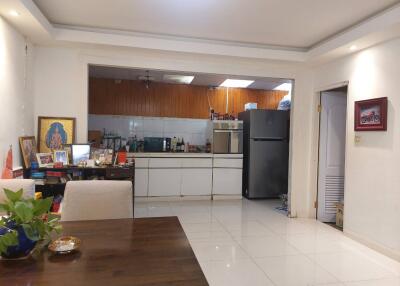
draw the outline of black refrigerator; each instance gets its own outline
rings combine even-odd
[[[271,110],[263,110],[248,110],[239,114],[239,119],[243,121],[243,186],[242,188],[243,196],[250,199],[276,198],[283,194],[287,194],[288,190],[289,142],[289,111]]]

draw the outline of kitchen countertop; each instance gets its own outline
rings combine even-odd
[[[128,153],[128,157],[133,155],[136,158],[239,158],[237,159],[243,158],[243,154],[224,154],[202,153],[183,153],[165,152],[158,152],[160,153],[155,152],[153,153],[141,152],[139,153]]]
[[[148,153],[145,152],[141,153],[128,153],[128,157],[133,154],[134,158],[213,158],[213,154],[211,153],[186,153],[182,152],[182,153],[165,152],[153,153]]]

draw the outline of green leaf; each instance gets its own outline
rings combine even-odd
[[[39,216],[49,212],[50,209],[53,201],[53,197],[49,197],[44,199],[34,201],[33,204],[34,204],[33,211],[33,212],[35,216]]]
[[[21,201],[15,203],[15,213],[20,220],[24,223],[30,222],[32,219],[34,214],[33,213],[33,209],[29,207],[29,204],[25,202]]]
[[[23,189],[20,189],[19,191],[15,192],[12,192],[14,191],[5,188],[4,190],[5,194],[9,201],[15,202],[21,199],[23,193]]]
[[[34,241],[38,241],[40,238],[38,232],[34,229],[32,225],[26,224],[22,224],[22,226],[26,235],[30,240]]]

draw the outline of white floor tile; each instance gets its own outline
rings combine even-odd
[[[273,286],[273,284],[267,277],[259,267],[252,261],[248,259],[244,259],[242,260],[238,260],[232,263],[228,263],[220,261],[212,262],[201,263],[202,268],[210,286]]]
[[[242,248],[253,258],[258,258],[274,256],[291,255],[299,254],[299,251],[292,246],[282,238],[276,235],[271,236],[251,237],[242,237],[236,240]]]
[[[400,263],[377,252],[347,237],[341,232],[327,225],[312,219],[291,219],[274,209],[280,202],[268,200],[249,201],[245,200],[208,201],[150,202],[135,203],[135,217],[150,217],[177,216],[210,285],[215,286],[279,285],[342,286],[400,286]]]
[[[360,281],[347,283],[344,285],[349,286],[400,286],[400,279],[398,278],[391,278],[387,279],[372,280],[366,281]]]
[[[198,260],[203,262],[212,261],[223,261],[227,263],[233,262],[239,259],[249,258],[247,254],[243,250],[237,243],[231,240],[227,240],[223,241],[211,242],[210,241],[204,242],[191,242],[192,248]]]
[[[359,254],[354,252],[349,251],[346,252],[322,254],[310,255],[310,257],[318,264],[338,278],[340,281],[345,282],[389,278],[393,277],[394,275],[389,269],[385,268],[368,257],[368,256]]]
[[[307,257],[303,255],[296,255],[294,256],[284,256],[255,259],[256,262],[263,270],[276,286],[306,286],[321,283],[336,283],[339,281],[325,270],[313,262]]]

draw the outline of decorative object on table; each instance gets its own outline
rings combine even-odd
[[[63,117],[39,117],[38,126],[38,142],[39,152],[43,153],[50,152],[63,149],[63,145],[68,144],[73,144],[75,139],[75,118]]]
[[[65,236],[57,239],[53,241],[49,244],[48,249],[52,252],[58,254],[68,254],[78,250],[80,246],[81,242],[78,238],[71,236]]]
[[[387,97],[381,97],[383,98],[378,98],[366,100],[359,101],[355,101],[354,129],[356,131],[387,131]]]
[[[72,164],[72,144],[64,144],[62,150],[66,151],[68,156],[68,165],[71,164]]]
[[[4,179],[13,179],[13,157],[12,150],[12,146],[11,144],[7,153],[6,159],[2,172],[1,178]]]
[[[94,160],[97,166],[98,165],[110,165],[112,164],[113,154],[113,149],[93,148],[91,148],[91,153],[90,158]]]
[[[90,144],[73,144],[72,147],[72,161],[73,165],[85,165],[86,167],[86,163],[90,158]]]
[[[49,167],[53,165],[53,158],[51,153],[37,153],[37,160],[39,164],[39,167]]]
[[[52,198],[49,198],[36,200],[32,198],[28,199],[24,199],[22,189],[16,192],[7,189],[3,189],[7,198],[6,202],[0,205],[0,210],[7,212],[8,216],[0,218],[0,256],[4,258],[15,259],[28,257],[35,247],[40,244],[38,242],[45,242],[50,239],[50,236],[53,231],[59,233],[61,229],[58,217],[50,214],[49,211],[52,204]]]
[[[21,152],[23,158],[24,166],[27,169],[31,167],[31,163],[33,162],[37,162],[36,153],[37,153],[37,149],[36,140],[34,136],[28,136],[24,137],[19,137],[19,140]]]
[[[62,163],[64,165],[68,165],[69,162],[68,157],[68,152],[64,150],[55,150],[54,153],[54,162],[57,163]]]

